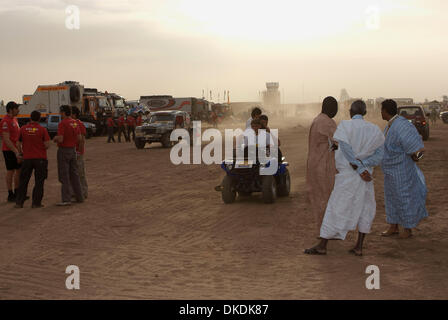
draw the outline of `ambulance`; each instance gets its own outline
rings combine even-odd
[[[59,114],[59,109],[61,105],[77,106],[82,111],[82,107],[84,86],[74,81],[67,81],[53,85],[39,85],[33,95],[23,95],[23,104],[20,105],[19,114],[17,117],[19,124],[22,125],[28,122],[32,111],[36,110],[41,112],[42,122],[50,115],[55,114]],[[0,119],[6,114],[6,108],[0,108]]]

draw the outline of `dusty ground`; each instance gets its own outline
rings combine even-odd
[[[307,205],[304,185],[307,148],[307,128],[295,125],[280,131],[284,152],[291,165],[292,195],[272,205],[263,205],[257,196],[240,200],[232,205],[224,205],[219,194],[212,189],[224,176],[219,166],[191,165],[174,166],[169,161],[169,150],[155,146],[138,151],[132,144],[105,144],[106,138],[95,138],[88,141],[86,160],[90,194],[86,203],[66,208],[55,207],[59,197],[60,186],[57,180],[55,147],[49,151],[50,171],[46,185],[45,208],[36,210],[25,208],[19,211],[2,200],[0,207],[0,298],[7,299],[249,299],[448,299],[448,214],[447,210],[448,172],[448,126],[439,122],[432,130],[430,140],[426,142],[427,153],[421,164],[429,187],[428,206],[430,217],[420,225],[412,239],[383,238],[378,234],[386,228],[383,199],[382,174],[378,169],[375,176],[378,209],[372,232],[368,237],[364,258],[350,256],[347,252],[354,240],[330,243],[328,256],[308,256],[303,254],[303,249],[313,244],[313,219]],[[81,273],[81,291],[65,290],[66,267],[73,264],[79,266]],[[369,291],[365,287],[367,265],[378,265],[381,272],[381,289]],[[3,182],[5,173],[2,162],[0,195],[6,197],[6,189]]]

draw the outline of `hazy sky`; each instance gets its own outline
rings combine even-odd
[[[21,101],[22,94],[33,93],[38,84],[52,84],[67,80],[76,80],[87,86],[121,94],[128,99],[138,99],[140,95],[169,94],[176,96],[202,96],[202,90],[213,90],[214,100],[228,89],[232,101],[255,101],[267,81],[279,81],[285,103],[316,101],[327,95],[339,96],[341,88],[346,88],[352,97],[412,97],[418,100],[439,98],[448,92],[448,0],[270,0],[148,0],[84,0],[0,0],[0,99]],[[75,4],[80,10],[80,30],[66,29],[66,7]]]

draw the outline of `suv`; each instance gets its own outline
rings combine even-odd
[[[429,124],[426,118],[423,108],[420,106],[399,106],[398,109],[398,114],[409,120],[409,122],[413,123],[416,128],[422,137],[425,141],[429,139]]]
[[[191,119],[189,113],[182,111],[160,111],[151,114],[151,116],[143,125],[136,128],[136,133],[135,144],[138,149],[143,149],[147,143],[159,142],[162,143],[163,147],[168,148],[174,144],[170,141],[171,132],[175,129],[182,128],[190,132],[190,137],[192,137],[192,130]]]

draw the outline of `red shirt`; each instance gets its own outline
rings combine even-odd
[[[19,140],[22,141],[23,159],[47,159],[47,153],[44,142],[49,141],[50,139],[47,129],[44,128],[39,124],[35,122],[31,122],[20,129],[20,136]]]
[[[136,124],[137,126],[141,126],[143,121],[142,120],[142,116],[138,116],[136,120]]]
[[[19,127],[17,119],[9,116],[10,115],[5,115],[5,116],[0,123],[0,131],[3,137],[3,133],[9,133],[10,139],[15,146],[19,138],[20,132],[20,127]],[[2,151],[11,151],[6,144],[3,138],[2,139]]]
[[[124,116],[122,116],[118,118],[118,126],[120,127],[124,126],[125,122]]]
[[[86,128],[82,121],[78,119],[74,120],[76,121],[79,127],[79,133],[85,137],[86,135]],[[79,144],[77,144],[76,149],[77,152],[82,155],[85,153],[85,149],[81,150],[79,148]]]
[[[133,127],[135,126],[136,122],[135,118],[133,116],[129,116],[127,119],[127,122],[128,126]]]
[[[107,119],[107,126],[109,127],[113,127],[115,126],[115,122],[114,121],[111,117]]]
[[[57,145],[60,147],[73,148],[77,146],[78,142],[78,135],[81,134],[79,126],[77,122],[71,118],[66,118],[59,123],[58,127],[58,131],[57,135],[63,137],[63,142]]]

